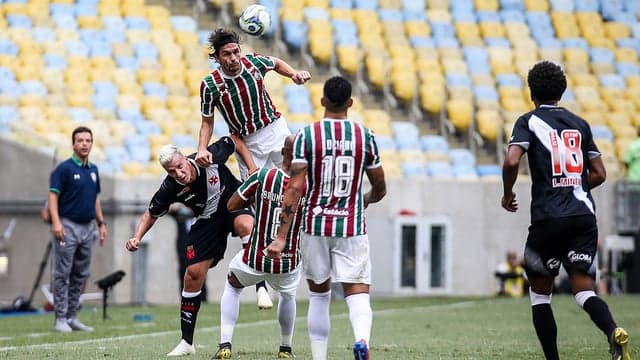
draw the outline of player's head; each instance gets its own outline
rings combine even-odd
[[[324,85],[323,92],[323,98],[321,99],[321,103],[329,113],[345,113],[352,104],[353,102],[351,97],[352,89],[350,82],[345,78],[338,76],[334,76],[327,80]]]
[[[507,252],[507,254],[506,259],[509,264],[513,266],[517,265],[518,263],[518,257],[516,252],[511,250]]]
[[[241,69],[240,57],[241,57],[240,39],[237,33],[233,31],[221,28],[218,28],[210,34],[208,41],[209,45],[209,58],[214,60],[220,64],[222,70],[227,74],[232,75],[238,73]]]
[[[285,171],[288,171],[290,167],[293,156],[293,145],[295,138],[295,134],[291,134],[286,137],[283,146],[281,153],[283,157],[283,164],[282,166]]]
[[[535,103],[542,104],[555,104],[560,100],[567,86],[567,81],[564,72],[560,66],[552,62],[544,60],[535,64],[530,70],[528,74],[528,83],[531,94],[531,98]]]
[[[167,171],[168,175],[177,181],[183,184],[188,184],[195,180],[195,169],[175,145],[169,144],[161,147],[158,155],[158,159],[163,168]]]
[[[73,151],[76,155],[78,157],[82,159],[87,158],[91,150],[93,142],[93,137],[92,132],[89,128],[84,126],[81,126],[74,129],[72,133],[72,145]]]

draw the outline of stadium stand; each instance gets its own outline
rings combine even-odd
[[[570,84],[561,104],[589,120],[609,167],[619,169],[619,161],[640,122],[640,21],[640,7],[634,1],[587,0],[543,0],[539,1],[487,0],[390,1],[380,0],[259,0],[268,8],[274,22],[265,39],[284,42],[291,56],[305,60],[305,56],[355,79],[357,89],[367,89],[356,101],[352,115],[377,132],[380,147],[399,176],[457,176],[471,179],[497,175],[495,164],[482,164],[476,150],[480,145],[491,150],[497,163],[516,117],[532,108],[526,84],[526,73],[534,62],[545,58],[563,64]],[[95,162],[115,174],[160,174],[153,157],[161,142],[172,141],[193,150],[199,127],[198,85],[204,73],[216,65],[207,60],[205,45],[209,29],[199,31],[197,21],[190,16],[172,14],[164,5],[146,4],[141,0],[95,1],[0,1],[0,135],[29,144],[66,147],[68,131],[79,123],[89,123],[96,130]],[[286,116],[293,132],[320,116],[321,81],[303,87],[293,86],[274,75],[266,78],[275,103]],[[210,7],[232,18],[251,2],[242,0],[209,0]],[[368,104],[377,102],[367,94],[383,94],[381,102],[408,108],[420,116],[403,116]],[[435,133],[424,133],[421,119],[438,119]],[[226,134],[222,121],[216,121],[215,136]],[[447,139],[470,139],[462,144],[450,145]]]

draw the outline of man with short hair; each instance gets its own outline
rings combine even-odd
[[[369,289],[371,281],[371,266],[364,212],[368,205],[379,201],[386,195],[386,184],[375,139],[373,133],[361,124],[348,119],[348,109],[352,105],[351,84],[344,78],[336,76],[325,81],[321,103],[325,109],[324,118],[300,130],[297,134],[294,142],[290,181],[285,191],[279,228],[276,239],[267,247],[267,256],[279,258],[286,242],[285,237],[294,221],[298,202],[305,195],[302,229],[300,235],[304,271],[309,288],[308,328],[313,360],[326,359],[330,324],[329,307],[331,299],[330,285],[333,280],[342,284],[355,340],[353,351],[355,359],[369,359],[369,341],[372,323]],[[365,173],[371,184],[371,190],[363,194],[362,184]]]
[[[252,174],[231,197],[227,204],[229,211],[236,211],[255,202],[256,213],[253,230],[248,245],[235,256],[229,265],[229,271],[223,294],[220,301],[221,311],[220,338],[219,348],[213,359],[231,359],[232,337],[239,312],[240,295],[244,287],[253,285],[264,280],[279,293],[279,297],[277,314],[280,326],[280,345],[277,355],[277,359],[293,359],[292,342],[296,311],[296,292],[300,278],[299,262],[300,260],[298,235],[301,222],[301,213],[297,214],[287,236],[283,255],[278,259],[272,259],[265,256],[264,251],[271,242],[278,228],[283,192],[289,181],[289,172],[292,156],[293,134],[286,138],[282,149],[283,161],[282,169],[274,168],[263,168]]]
[[[198,150],[195,160],[199,166],[208,166],[212,160],[212,156],[206,149],[212,135],[215,107],[220,112],[231,133],[242,137],[251,155],[246,163],[242,157],[238,158],[241,180],[246,180],[252,168],[275,167],[282,167],[282,157],[280,153],[285,137],[291,134],[284,118],[274,105],[265,86],[264,78],[271,69],[299,85],[306,83],[310,78],[309,72],[304,70],[298,71],[279,58],[257,54],[241,55],[240,38],[234,31],[218,28],[211,33],[209,39],[209,57],[221,65],[203,79],[200,86],[201,112],[202,121],[199,135]],[[258,307],[262,309],[272,308],[272,304],[263,281],[256,285],[258,299]]]
[[[72,135],[73,154],[71,158],[59,164],[51,174],[48,201],[49,218],[51,225],[53,249],[52,265],[52,288],[54,303],[55,320],[54,329],[58,332],[82,331],[90,332],[94,329],[81,323],[76,316],[80,303],[80,296],[89,275],[92,250],[93,245],[99,238],[99,243],[102,247],[107,235],[107,230],[99,197],[100,189],[100,180],[97,166],[88,160],[93,144],[93,134],[89,128],[82,126],[73,130]]]
[[[242,238],[249,237],[253,223],[252,211],[248,209],[241,209],[235,212],[229,212],[226,207],[227,201],[241,183],[235,178],[225,164],[229,156],[236,150],[241,156],[248,156],[248,152],[241,141],[236,142],[230,137],[224,136],[206,149],[214,155],[214,162],[206,167],[199,167],[194,161],[195,154],[184,156],[175,145],[166,145],[161,148],[158,157],[159,161],[168,174],[152,199],[148,208],[141,217],[133,235],[126,243],[126,249],[132,252],[137,250],[142,238],[153,225],[157,219],[167,213],[172,203],[179,202],[191,209],[195,218],[190,228],[185,253],[187,264],[184,280],[180,310],[181,318],[181,341],[167,356],[179,356],[195,354],[195,348],[193,339],[197,317],[201,302],[201,290],[206,279],[207,271],[216,265],[223,258],[227,245],[227,236],[232,233]]]
[[[617,326],[607,305],[594,291],[595,277],[597,268],[595,260],[598,234],[595,212],[595,204],[590,191],[605,181],[606,173],[600,152],[594,142],[589,124],[582,118],[557,105],[568,85],[562,67],[548,61],[541,61],[533,66],[528,75],[528,85],[536,109],[523,115],[516,121],[503,166],[503,196],[501,200],[502,207],[509,212],[518,211],[518,205],[513,187],[517,179],[521,156],[527,151],[532,184],[531,197],[531,224],[524,252],[524,267],[529,280],[533,323],[546,359],[558,359],[557,338],[557,329],[551,306],[551,297],[554,281],[561,265],[566,269],[570,277],[572,291],[579,306],[587,312],[594,323],[604,334],[609,342],[613,360],[631,360],[627,349],[628,335],[624,329]]]

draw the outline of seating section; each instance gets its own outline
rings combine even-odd
[[[486,142],[508,141],[515,119],[533,108],[526,84],[527,72],[536,61],[547,59],[560,63],[567,73],[569,89],[560,103],[585,118],[590,124],[607,127],[614,136],[599,140],[612,142],[604,148],[614,152],[605,154],[611,165],[616,170],[626,144],[637,132],[633,129],[640,126],[640,62],[640,8],[635,1],[591,0],[550,0],[528,1],[502,0],[423,0],[391,1],[381,0],[291,1],[281,0],[279,4],[282,26],[282,37],[289,47],[307,49],[316,62],[329,64],[335,62],[344,73],[353,75],[363,71],[369,84],[379,90],[389,86],[398,100],[407,103],[417,101],[425,113],[436,114],[443,113],[456,132],[476,131]],[[271,0],[269,6],[277,6],[278,0]],[[412,165],[410,173],[420,173]],[[399,149],[407,145],[397,144]]]

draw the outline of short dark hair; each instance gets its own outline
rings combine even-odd
[[[92,141],[93,139],[93,135],[91,129],[87,127],[83,126],[79,126],[74,129],[72,133],[72,144],[76,143],[75,142],[75,138],[76,134],[81,133],[89,133],[91,136]]]
[[[347,105],[348,101],[351,97],[352,87],[348,80],[339,76],[335,76],[328,79],[325,83],[323,89],[323,94],[325,101],[325,106],[330,110],[343,110]]]
[[[528,74],[528,83],[532,98],[533,99],[539,102],[546,103],[559,101],[567,87],[567,81],[564,72],[560,66],[550,61],[545,60],[535,64],[530,70]]]
[[[212,60],[217,53],[218,49],[225,45],[229,43],[240,43],[240,37],[236,32],[222,28],[217,28],[210,34],[208,39],[209,49],[209,58]]]

